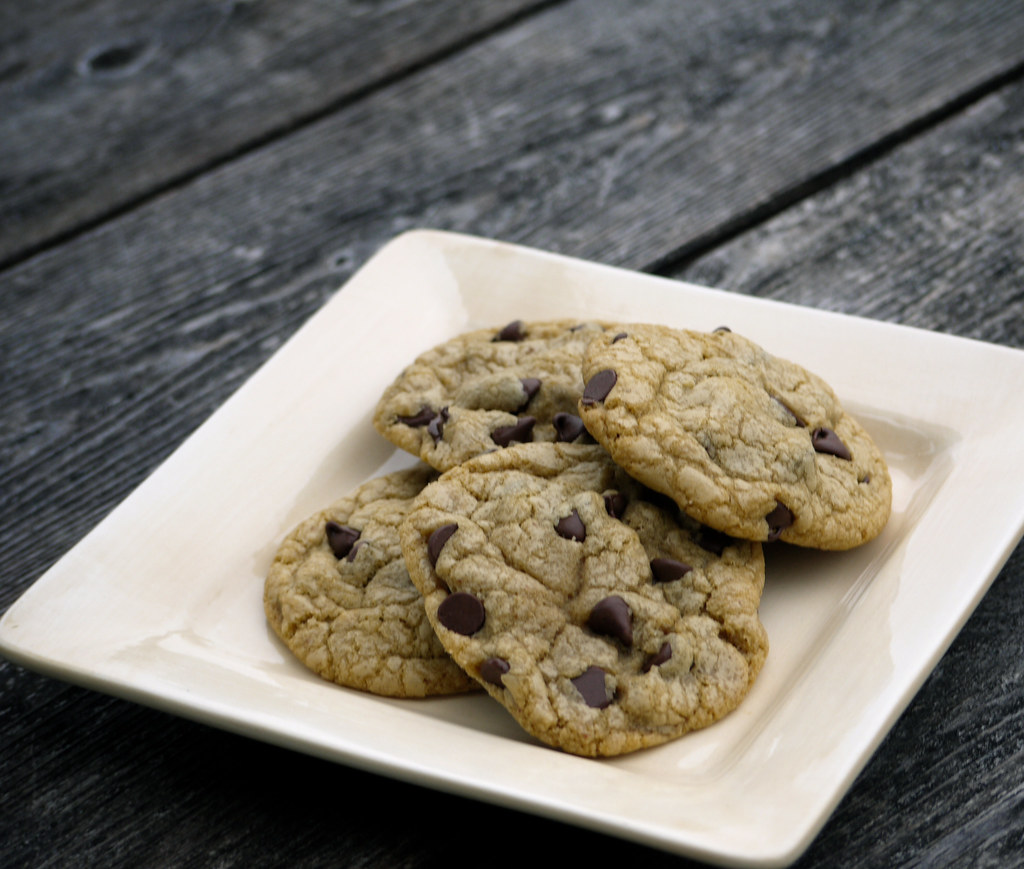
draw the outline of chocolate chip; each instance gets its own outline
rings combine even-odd
[[[728,333],[732,331],[730,327],[726,325],[720,325],[713,330],[713,332],[718,333]]]
[[[767,540],[777,540],[784,529],[792,525],[794,520],[792,512],[782,503],[777,501],[776,506],[765,518],[769,528],[769,532]]]
[[[575,508],[569,515],[558,520],[555,526],[555,530],[561,537],[582,542],[586,539],[586,531],[585,526]]]
[[[602,599],[594,606],[587,620],[587,626],[596,633],[608,636],[619,640],[627,646],[631,646],[633,642],[633,634],[630,608],[624,599],[616,595]]]
[[[613,344],[628,337],[628,333],[624,332],[618,332],[612,339],[611,343]]]
[[[605,369],[598,372],[590,378],[585,387],[582,399],[582,403],[586,406],[591,406],[605,399],[617,381],[617,373],[611,369]]]
[[[692,566],[671,558],[658,557],[651,560],[650,564],[654,582],[661,583],[674,581],[679,579],[692,570]]]
[[[482,628],[485,621],[485,611],[482,601],[471,593],[465,592],[455,592],[444,599],[439,606],[436,614],[439,622],[445,627],[454,632],[468,636],[474,634]]]
[[[519,407],[519,413],[526,408],[526,407],[538,392],[542,384],[541,380],[537,378],[522,378],[521,382],[525,396],[525,400]]]
[[[510,668],[508,661],[497,657],[489,657],[480,664],[479,673],[482,679],[491,684],[498,686],[503,686],[502,677],[509,672]]]
[[[628,504],[628,500],[626,496],[619,492],[609,492],[604,495],[604,502],[607,513],[613,518],[621,520],[624,514]]]
[[[599,667],[592,665],[581,674],[570,681],[580,693],[584,702],[592,708],[605,708],[611,703],[605,684],[605,672]]]
[[[356,557],[358,550],[364,545],[366,541],[360,540],[354,543],[347,556],[346,561],[350,563],[354,561]]]
[[[448,407],[444,407],[431,419],[427,425],[427,431],[433,439],[436,445],[442,439],[444,424],[449,420],[449,412]]]
[[[515,442],[523,443],[533,441],[533,428],[536,422],[535,418],[531,416],[523,416],[514,424],[497,428],[491,433],[492,440],[498,445],[503,447]]]
[[[648,658],[642,667],[642,671],[646,673],[652,668],[665,663],[672,657],[672,648],[669,642],[665,641],[656,653]]]
[[[869,473],[866,473],[862,478],[857,481],[862,484],[867,484],[871,482],[871,477]]]
[[[450,523],[438,528],[430,534],[427,543],[428,555],[431,565],[435,566],[440,553],[446,543],[458,528],[458,524]]]
[[[505,341],[518,342],[523,340],[526,336],[524,325],[522,320],[514,320],[502,328],[491,341]]]
[[[554,415],[553,422],[556,432],[556,442],[571,442],[576,440],[584,431],[584,425],[582,419],[576,415],[564,412],[560,412]]]
[[[434,410],[428,405],[423,405],[419,411],[414,415],[410,416],[396,416],[396,421],[402,424],[412,427],[421,427],[428,424],[435,418],[436,414]]]
[[[823,427],[814,430],[811,435],[812,445],[816,452],[832,455],[848,461],[852,459],[850,451],[833,430]]]
[[[340,559],[348,555],[354,544],[358,539],[361,531],[332,521],[328,521],[325,527],[327,540],[336,558]]]

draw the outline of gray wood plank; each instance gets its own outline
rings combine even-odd
[[[3,468],[0,545],[5,554],[1,607],[80,537],[237,386],[388,236],[417,224],[489,234],[635,267],[653,264],[846,160],[1006,71],[1015,61],[1022,14],[1011,4],[850,4],[824,18],[815,5],[721,3],[667,9],[638,3],[627,24],[614,4],[579,3],[544,14],[209,175],[0,275],[0,464]],[[457,816],[463,829],[489,829],[526,841],[556,833],[553,847],[563,859],[642,859],[647,866],[687,865],[652,851],[500,809],[418,789],[293,755],[0,665],[17,706],[0,706],[6,741],[0,748],[1,768],[18,770],[0,813],[0,853],[34,866],[73,852],[92,862],[271,865],[287,856],[314,865],[432,865],[445,854],[437,835]],[[833,865],[837,851],[862,865],[892,865],[921,854],[963,855],[973,846],[1008,855],[1020,828],[1013,759],[1021,744],[1017,729],[1001,742],[999,722],[1011,722],[1019,669],[957,670],[957,645],[936,673],[931,704],[913,706],[887,745],[892,754],[849,798],[804,865]],[[970,751],[974,771],[992,761],[993,776],[971,785],[966,825],[930,826],[944,804],[941,798],[919,812],[911,799],[942,786],[957,740],[972,733],[973,680],[996,698]],[[982,607],[979,639],[1004,615],[1019,626],[1019,551]],[[917,301],[889,314],[881,297],[863,311],[940,328],[956,321],[955,310],[917,290]],[[896,816],[873,841],[857,827],[890,811],[884,800],[896,800],[912,829],[901,831]],[[988,269],[979,227],[965,220],[962,256]],[[983,334],[1016,345],[1015,331],[990,308],[979,320]],[[933,726],[942,742],[910,763],[901,752]],[[872,789],[887,775],[928,782],[910,793]],[[397,831],[380,806],[416,805],[415,817]],[[989,658],[1012,642],[1005,634],[962,654]],[[1000,128],[981,125],[976,138],[951,138],[980,149]],[[829,115],[820,122],[791,107],[810,104]],[[860,311],[853,288],[834,305]],[[448,865],[470,865],[475,856],[452,855]],[[998,798],[990,816],[981,804],[991,792]],[[800,301],[801,284],[778,291]],[[887,31],[867,26],[871,14],[879,15]],[[939,152],[951,126],[936,131]],[[1020,173],[1008,160],[1007,183]],[[1013,133],[1006,147],[1020,157]]]
[[[223,167],[0,276],[7,315],[0,327],[5,369],[17,373],[0,384],[9,505],[30,522],[56,510],[59,497],[39,501],[33,494],[41,482],[74,497],[87,490],[93,509],[64,522],[62,543],[69,543],[202,420],[381,243],[409,226],[426,225],[491,235],[624,265],[648,265],[795,187],[1006,71],[1024,52],[1024,6],[1009,0],[849,4],[825,16],[812,0],[776,0],[752,11],[742,0],[688,5],[663,0],[633,4],[627,21],[612,0],[592,0],[554,8]],[[54,553],[17,537],[9,564],[28,578]]]
[[[757,228],[682,267],[667,272],[672,276],[741,292],[921,327],[1024,348],[1024,237],[1020,217],[1024,193],[1024,89],[1016,83],[996,91],[963,114],[866,169],[791,208]]]
[[[1024,85],[1017,83],[996,92],[963,114],[874,164],[670,274],[741,293],[860,315],[1024,348],[1024,229],[1019,221],[1024,192]],[[799,866],[827,865],[835,854],[853,855],[843,865],[1012,866],[1024,860],[1024,663],[1019,635],[1024,621],[1024,544],[1020,544],[967,624]]]
[[[58,238],[293,127],[531,11],[550,4],[551,0],[495,0],[483,4],[452,0],[342,0],[330,3],[313,0],[278,3],[243,0],[128,3],[123,0],[51,0],[45,3],[0,3],[0,263],[11,261]]]
[[[805,0],[778,1],[755,11],[734,0],[725,4],[634,3],[626,27],[610,24],[618,10],[597,6],[559,8],[424,75],[330,117],[277,148],[262,149],[233,176],[262,194],[248,210],[262,224],[295,201],[333,227],[390,203],[394,225],[428,221],[636,264],[648,263],[670,247],[708,234],[844,160],[1021,63],[1021,7],[1009,1],[846,4],[840,14]],[[195,153],[197,130],[180,130],[182,121],[169,125],[187,153]],[[153,108],[140,123],[160,127],[169,113]],[[23,193],[35,200],[49,199],[42,181]],[[115,185],[99,184],[91,195],[104,198]],[[167,158],[138,157],[146,168]],[[82,135],[95,150],[98,137]]]

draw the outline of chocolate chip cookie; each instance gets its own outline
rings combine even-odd
[[[573,442],[582,438],[590,441],[576,410],[583,386],[581,370],[583,348],[605,328],[602,324],[575,321],[525,322],[516,320],[500,328],[478,330],[460,335],[421,355],[395,379],[378,402],[374,417],[375,428],[388,440],[443,472],[482,452],[525,442]]]
[[[265,582],[264,605],[267,621],[294,654],[312,671],[341,685],[393,697],[415,697],[462,692],[477,686],[447,655],[426,619],[421,595],[410,580],[402,556],[398,529],[418,493],[437,476],[432,468],[421,466],[373,479],[296,527],[281,544]]]
[[[733,536],[762,541],[778,539],[803,546],[836,550],[847,549],[875,538],[885,525],[891,511],[891,480],[883,455],[862,426],[842,408],[832,389],[819,377],[795,363],[773,356],[751,341],[726,329],[706,333],[635,324],[610,328],[586,347],[583,371],[586,385],[579,407],[587,429],[629,473],[647,485],[672,497],[685,511],[703,523]]]
[[[662,743],[720,719],[736,707],[747,694],[765,658],[769,642],[757,614],[764,581],[764,564],[759,543],[733,540],[704,528],[681,514],[676,505],[630,479],[598,445],[541,443],[521,445],[480,456],[446,473],[423,490],[401,527],[402,547],[411,578],[423,594],[427,615],[450,655],[504,705],[525,730],[547,744],[584,756],[611,756]]]

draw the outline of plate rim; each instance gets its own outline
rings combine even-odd
[[[855,324],[889,340],[905,340],[932,353],[952,350],[1009,364],[1024,373],[1024,351],[954,335],[727,292],[499,241],[432,229],[415,229],[403,233],[386,243],[209,418],[184,440],[144,482],[67,553],[22,591],[0,618],[0,654],[17,664],[58,679],[287,747],[422,785],[552,817],[690,857],[726,865],[766,867],[788,865],[808,847],[864,765],[917,692],[979,602],[1024,533],[1024,499],[1012,499],[1014,509],[989,536],[996,541],[976,570],[956,612],[950,612],[946,631],[934,641],[923,660],[887,700],[881,725],[848,756],[844,774],[828,788],[816,816],[774,840],[771,847],[715,847],[713,842],[632,818],[626,824],[621,815],[547,801],[528,794],[517,794],[409,764],[321,744],[281,731],[271,719],[260,718],[257,725],[234,709],[220,707],[205,697],[178,695],[81,668],[20,640],[21,619],[33,617],[38,596],[45,594],[48,578],[61,572],[82,545],[113,517],[121,516],[126,503],[174,461],[186,460],[206,429],[276,367],[283,351],[303,343],[309,324],[346,304],[345,289],[390,268],[393,260],[425,248],[444,257],[517,258],[553,264],[618,281],[640,281],[722,304],[729,309],[799,312],[796,317],[843,328]],[[959,449],[952,481],[980,468],[989,473],[992,467]],[[968,427],[966,441],[981,436],[976,429]],[[1024,469],[1024,458],[1015,456],[1016,467]]]

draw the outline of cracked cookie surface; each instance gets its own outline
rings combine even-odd
[[[568,320],[536,322],[513,321],[503,327],[466,332],[422,354],[399,375],[382,396],[374,412],[374,426],[386,439],[443,472],[483,452],[523,442],[572,442],[581,438],[590,441],[578,416],[577,403],[583,388],[581,369],[583,348],[604,329],[603,324]]]
[[[828,383],[799,365],[771,355],[755,343],[726,329],[705,334],[640,323],[610,328],[589,345],[584,354],[585,389],[579,410],[588,430],[632,476],[675,499],[681,508],[703,523],[734,536],[761,541],[778,539],[802,546],[841,550],[861,544],[879,535],[891,512],[891,480],[883,455],[862,426],[843,409]]]
[[[415,697],[462,692],[477,687],[446,654],[426,619],[422,597],[410,579],[402,557],[398,527],[410,508],[414,497],[438,474],[431,468],[420,466],[373,479],[300,524],[282,542],[264,583],[264,607],[268,623],[296,657],[315,673],[341,685],[393,697]]]
[[[402,546],[411,577],[423,594],[428,617],[451,656],[508,710],[524,729],[545,743],[583,756],[611,756],[662,743],[722,718],[745,698],[767,655],[768,641],[757,613],[764,582],[764,565],[760,544],[734,540],[700,527],[665,499],[630,479],[598,445],[540,443],[522,445],[480,456],[448,472],[424,489],[401,527]]]

